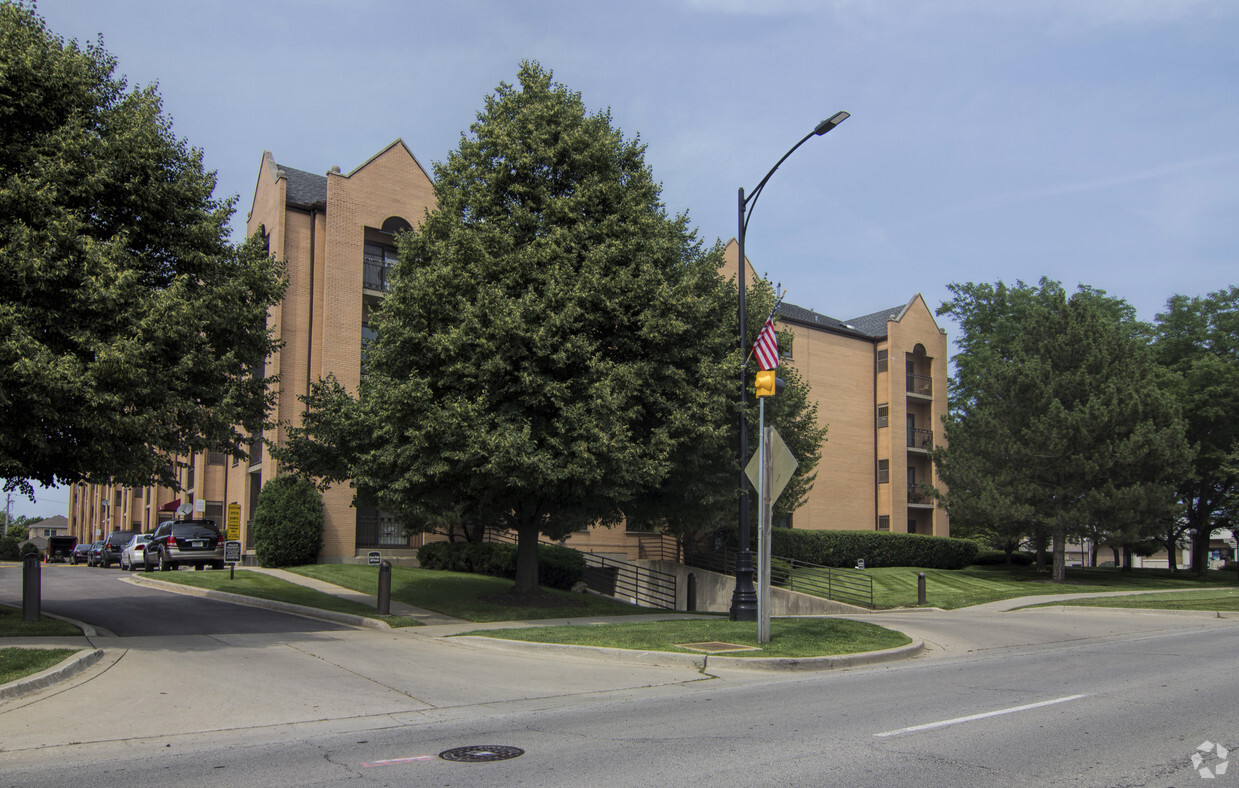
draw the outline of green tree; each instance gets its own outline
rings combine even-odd
[[[1148,345],[1148,327],[1136,321],[1130,305],[1085,286],[1069,297],[1059,283],[1042,279],[1038,287],[978,284],[950,285],[954,297],[938,311],[955,317],[961,327],[950,414],[945,422],[949,445],[934,457],[949,488],[948,507],[990,525],[1009,538],[1017,527],[1051,538],[1054,580],[1065,580],[1065,547],[1068,537],[1088,534],[1102,524],[1117,544],[1130,545],[1152,534],[1173,510],[1173,484],[1190,456],[1177,406],[1166,389],[1167,377],[1154,361]]]
[[[322,544],[324,517],[321,495],[312,482],[302,476],[290,475],[278,476],[262,486],[253,518],[255,556],[262,567],[294,566],[315,563]]]
[[[203,171],[201,153],[175,137],[154,87],[129,90],[100,43],[82,48],[51,33],[30,6],[6,1],[0,5],[0,473],[6,488],[32,492],[31,479],[44,484],[112,481],[125,485],[175,484],[167,458],[209,448],[239,454],[265,419],[271,382],[259,372],[274,343],[264,326],[267,309],[282,297],[283,280],[259,236],[236,248],[227,241],[232,200],[214,200],[215,174]]]
[[[1239,494],[1239,476],[1228,459],[1239,447],[1239,352],[1239,287],[1231,286],[1203,297],[1174,296],[1168,300],[1166,311],[1157,316],[1154,350],[1158,361],[1175,375],[1173,393],[1181,405],[1187,424],[1187,437],[1195,451],[1192,464],[1177,485],[1177,496],[1183,508],[1182,526],[1190,534],[1193,570],[1202,576],[1206,573],[1210,538],[1218,528],[1237,528],[1236,498]]]
[[[365,375],[355,398],[330,378],[313,387],[305,420],[279,456],[325,481],[352,480],[360,499],[399,513],[417,530],[463,525],[496,526],[517,531],[518,553],[514,594],[536,593],[538,536],[556,539],[593,524],[614,525],[627,516],[660,523],[675,533],[718,524],[735,510],[737,469],[734,457],[735,292],[718,274],[721,249],[703,250],[683,216],[668,217],[638,140],[625,140],[606,113],[588,114],[580,98],[536,64],[524,63],[517,86],[500,84],[455,152],[436,168],[436,207],[417,230],[404,235],[392,290],[373,323],[377,336],[367,349]]]

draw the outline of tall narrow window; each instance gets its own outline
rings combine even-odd
[[[890,519],[889,515],[878,515],[877,531],[890,531]]]
[[[889,409],[888,405],[879,405],[877,408],[877,427],[887,427],[889,422]]]
[[[877,351],[877,373],[886,372],[888,369],[888,351],[884,349]]]
[[[889,459],[879,459],[877,467],[877,482],[881,484],[889,482]]]

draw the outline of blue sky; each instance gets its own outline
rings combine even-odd
[[[752,190],[785,151],[824,118],[843,108],[853,117],[829,134],[806,143],[773,177],[755,206],[746,248],[756,268],[785,285],[788,301],[843,319],[901,304],[919,291],[934,310],[948,297],[949,282],[1050,279],[1096,287],[1127,300],[1149,321],[1173,294],[1201,295],[1239,281],[1239,3],[1222,0],[730,0],[525,1],[273,0],[40,0],[39,11],[55,33],[84,42],[100,35],[132,85],[157,82],[176,134],[202,150],[222,195],[238,195],[237,230],[242,227],[264,148],[282,164],[321,174],[334,164],[348,172],[399,136],[428,168],[453,149],[496,84],[513,81],[521,59],[537,60],[595,110],[610,108],[614,125],[647,144],[646,156],[672,213],[686,211],[705,242],[735,236],[737,188]],[[51,490],[21,513],[63,513],[65,496]]]

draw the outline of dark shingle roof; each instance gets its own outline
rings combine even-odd
[[[847,320],[841,320],[817,313],[802,307],[784,302],[779,306],[778,313],[780,317],[795,322],[839,333],[871,339],[883,338],[887,335],[887,319],[900,314],[905,309],[903,305]]]
[[[287,201],[288,205],[301,208],[321,207],[325,205],[327,196],[327,179],[325,175],[318,175],[280,165],[279,169],[285,173],[287,180]]]

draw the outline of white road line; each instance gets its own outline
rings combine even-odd
[[[1084,693],[1050,700],[957,718],[930,723],[874,734],[875,737],[888,737],[902,734],[939,728],[961,723],[994,717],[1043,707],[1075,700],[1087,697]]]

